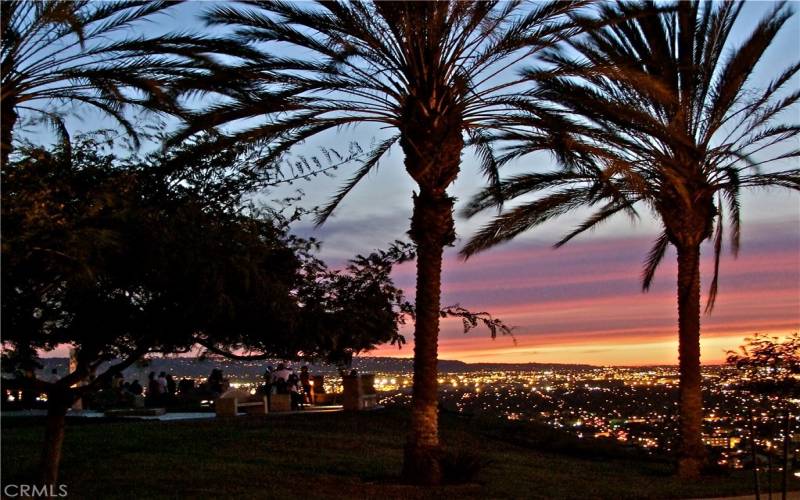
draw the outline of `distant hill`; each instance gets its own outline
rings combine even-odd
[[[135,365],[124,372],[126,379],[138,379],[142,382],[150,371],[171,373],[178,377],[203,377],[208,375],[213,368],[221,368],[227,376],[245,379],[252,379],[260,377],[268,366],[276,366],[280,360],[256,361],[212,360],[188,357],[150,359],[146,364]],[[483,371],[511,371],[586,370],[595,368],[591,365],[571,364],[511,363],[467,363],[456,360],[440,360],[438,365],[440,373],[457,373]],[[360,372],[411,373],[413,369],[413,360],[406,358],[376,357],[355,357],[352,368]],[[42,358],[44,367],[39,373],[48,374],[55,368],[62,377],[67,372],[68,358]],[[331,365],[310,365],[310,369],[313,373],[330,374],[336,373],[336,367]],[[292,363],[296,368],[304,363]],[[101,367],[101,373],[106,367]]]
[[[438,370],[443,373],[473,372],[480,371],[536,371],[559,370],[586,370],[595,368],[594,366],[581,364],[523,363],[468,363],[456,360],[438,360]],[[355,368],[364,371],[411,372],[413,368],[413,360],[409,358],[371,357],[361,357],[355,359],[353,364]]]

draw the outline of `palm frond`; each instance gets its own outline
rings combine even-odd
[[[775,186],[782,187],[794,190],[800,190],[800,169],[794,169],[785,171],[766,173],[761,173],[750,175],[744,175],[741,179],[741,185],[748,187],[766,187]]]
[[[498,203],[502,204],[500,181],[499,165],[492,147],[492,137],[486,130],[479,128],[469,128],[468,133],[470,138],[469,145],[474,147],[480,161],[481,170],[488,182],[488,189],[493,190]]]
[[[592,203],[591,188],[583,188],[566,188],[545,196],[533,202],[524,204],[508,210],[496,217],[477,232],[460,251],[460,255],[466,259],[475,254],[498,244],[512,239],[522,233],[579,207]]]
[[[576,172],[570,172],[554,171],[556,172],[522,174],[510,177],[502,181],[499,186],[500,200],[510,200],[525,195],[534,194],[549,189],[573,184],[578,185],[583,182],[591,182],[592,178],[588,175]],[[462,210],[461,214],[466,217],[471,217],[486,209],[498,206],[495,189],[490,186],[482,190],[474,196]]]
[[[318,226],[322,225],[331,216],[333,212],[352,189],[366,176],[379,165],[380,160],[395,143],[399,140],[399,136],[395,135],[383,141],[370,150],[367,156],[358,170],[337,192],[330,202],[318,212],[315,218],[315,224]]]
[[[746,41],[732,53],[720,71],[715,83],[710,90],[710,96],[706,108],[706,127],[711,133],[715,132],[730,108],[734,105],[741,95],[741,91],[766,50],[772,43],[775,37],[792,15],[784,2],[779,2],[770,13],[763,17]]]
[[[706,311],[712,309],[718,288],[718,271],[724,224],[727,220],[734,255],[738,252],[740,233],[740,189],[755,187],[778,187],[798,190],[800,170],[778,170],[800,156],[800,150],[790,145],[800,134],[797,124],[781,122],[779,118],[800,104],[800,92],[788,87],[800,71],[800,62],[793,58],[784,68],[769,68],[777,75],[761,89],[754,86],[752,75],[762,66],[764,53],[786,29],[793,10],[782,1],[753,23],[747,37],[735,44],[731,33],[742,11],[742,2],[619,2],[599,5],[594,16],[572,17],[583,32],[566,41],[570,50],[547,49],[539,55],[546,66],[526,68],[522,74],[535,87],[507,104],[514,110],[504,117],[493,140],[500,162],[524,162],[527,155],[547,152],[573,177],[551,177],[547,174],[518,175],[500,182],[500,200],[487,188],[478,193],[462,212],[468,216],[503,203],[521,202],[516,209],[508,210],[479,231],[463,252],[465,256],[514,237],[554,213],[535,205],[551,196],[546,189],[587,189],[580,206],[604,203],[598,211],[565,235],[558,245],[593,227],[619,211],[632,210],[634,201],[643,203],[654,212],[664,230],[650,251],[643,273],[643,290],[649,290],[655,271],[670,244],[681,247],[712,239],[715,247],[715,271]]]
[[[564,245],[576,236],[593,228],[597,225],[607,220],[617,213],[624,211],[632,211],[633,216],[638,215],[633,207],[637,200],[626,200],[614,200],[608,203],[599,210],[593,214],[577,227],[564,236],[554,246],[558,248]]]
[[[156,15],[172,9],[177,3],[165,1],[136,1],[98,2],[54,0],[45,2],[3,2],[2,42],[0,50],[0,75],[3,105],[43,114],[52,113],[54,104],[75,102],[88,104],[121,124],[136,142],[136,129],[127,125],[126,111],[131,107],[175,114],[182,113],[177,104],[180,94],[191,90],[193,81],[203,89],[202,80],[221,67],[211,54],[258,59],[259,52],[223,38],[187,33],[174,33],[151,37],[136,35],[141,25]],[[4,113],[2,128],[12,131],[16,125],[13,114]]]
[[[705,314],[710,314],[713,309],[716,299],[718,291],[720,258],[721,257],[723,236],[723,226],[724,218],[722,210],[722,204],[718,202],[719,208],[719,212],[716,218],[716,226],[713,238],[714,264],[711,284],[710,285],[705,310]]]
[[[662,260],[670,243],[666,232],[663,232],[656,240],[653,246],[649,252],[646,260],[644,269],[642,273],[642,287],[643,291],[649,291],[656,271]]]

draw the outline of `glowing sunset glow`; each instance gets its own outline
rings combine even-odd
[[[650,292],[642,293],[640,287],[641,262],[650,242],[646,237],[579,240],[557,251],[542,243],[524,242],[491,251],[463,263],[452,252],[444,263],[443,304],[459,303],[471,307],[476,304],[515,327],[515,339],[500,336],[493,342],[480,330],[464,335],[459,320],[444,320],[441,327],[440,358],[470,362],[557,362],[611,365],[673,364],[677,362],[677,318],[674,283],[675,267],[674,256],[667,256]],[[704,363],[723,362],[727,350],[736,348],[745,338],[756,332],[784,335],[800,329],[800,258],[795,220],[785,224],[767,224],[751,230],[737,260],[726,254],[721,263],[720,293],[713,313],[702,317],[702,348]],[[413,295],[413,265],[405,265],[396,272],[396,280]],[[412,347],[383,346],[370,355],[411,357]],[[704,286],[708,282],[713,263],[707,255],[703,262]],[[404,334],[410,339],[412,330],[406,326]]]
[[[550,363],[582,363],[598,365],[677,364],[677,312],[675,308],[675,255],[668,255],[657,275],[651,291],[642,294],[640,282],[641,263],[651,241],[646,237],[597,237],[576,241],[556,251],[546,243],[525,241],[496,249],[463,262],[451,251],[444,262],[443,304],[456,304],[490,312],[515,328],[513,337],[489,338],[484,330],[476,330],[465,335],[459,319],[442,320],[439,346],[440,358],[469,362]],[[721,263],[720,293],[713,313],[702,317],[702,360],[709,364],[723,362],[726,351],[741,345],[744,338],[758,332],[782,336],[800,329],[800,240],[795,219],[784,223],[768,223],[749,228],[738,259],[726,254]],[[371,352],[370,356],[412,357],[413,352],[412,327],[406,324],[402,331],[409,343],[399,351],[396,346],[385,345]],[[414,263],[407,263],[397,269],[393,278],[413,297]],[[707,254],[702,266],[704,285],[708,282],[713,263]],[[46,356],[67,356],[68,348],[60,347]]]

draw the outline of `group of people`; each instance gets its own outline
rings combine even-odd
[[[156,407],[165,405],[165,403],[174,398],[177,392],[177,385],[172,375],[162,371],[157,377],[155,371],[151,371],[148,377],[148,384],[146,398],[146,405]]]
[[[297,410],[302,404],[312,404],[312,382],[307,366],[302,366],[299,374],[283,363],[279,363],[276,370],[272,366],[268,366],[264,374],[264,391],[268,398],[274,394],[288,394],[291,398],[291,406],[293,410]]]
[[[145,407],[161,407],[174,399],[178,390],[177,384],[172,375],[162,371],[158,375],[153,371],[148,376],[147,386],[143,386],[137,378],[127,382],[121,372],[114,373],[109,382],[99,389],[97,393],[86,402],[85,407],[96,406],[138,406],[137,401],[143,398]]]
[[[229,382],[223,375],[222,370],[214,368],[206,381],[197,386],[194,380],[186,378],[176,381],[172,374],[162,371],[157,374],[154,370],[149,373],[146,387],[142,386],[138,380],[125,381],[121,373],[117,373],[111,378],[110,391],[123,397],[144,397],[144,402],[147,407],[159,407],[168,406],[180,398],[201,398],[216,399],[229,388]]]
[[[176,381],[171,373],[151,371],[148,376],[146,386],[142,385],[138,379],[127,381],[119,370],[96,391],[86,395],[83,402],[84,408],[97,408],[127,406],[165,407],[183,399],[204,399],[215,400],[230,388],[229,380],[224,377],[221,369],[214,368],[206,380],[196,386],[194,380],[186,378]],[[276,368],[268,366],[263,376],[264,383],[260,391],[269,398],[276,393],[290,395],[292,409],[297,410],[302,405],[314,403],[314,387],[308,366],[301,366],[299,373],[286,363],[279,363]],[[60,377],[56,369],[52,369],[50,374],[46,377],[48,381],[57,381]],[[317,392],[324,392],[324,388],[318,387]]]
[[[123,375],[119,372],[114,374],[109,385],[102,388],[100,392],[106,396],[101,398],[113,403],[112,399],[118,402],[136,406],[136,399],[143,398],[144,405],[148,407],[163,407],[172,405],[181,399],[192,399],[205,398],[213,400],[227,390],[229,386],[228,380],[224,377],[221,369],[213,369],[207,380],[196,387],[194,380],[186,378],[176,381],[172,374],[162,371],[157,374],[154,370],[149,373],[146,386],[142,386],[138,379],[129,382],[124,380]]]
[[[229,389],[230,385],[228,379],[224,378],[222,370],[214,367],[211,372],[205,383],[201,384],[201,390],[210,394],[211,399],[215,399]]]

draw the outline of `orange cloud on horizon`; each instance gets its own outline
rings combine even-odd
[[[677,321],[674,255],[668,255],[659,271],[652,292],[640,293],[641,258],[651,243],[647,238],[629,238],[577,241],[559,251],[531,242],[501,247],[463,263],[451,254],[446,257],[443,276],[443,304],[458,303],[473,310],[488,311],[515,327],[516,347],[508,337],[491,341],[485,333],[478,330],[464,336],[459,320],[445,319],[441,323],[440,358],[467,361],[526,362],[567,362],[598,364],[673,364],[677,362]],[[720,291],[713,314],[702,316],[701,342],[704,362],[717,363],[723,361],[725,351],[739,346],[747,336],[757,332],[783,335],[800,330],[800,247],[795,224],[766,225],[747,237],[747,250],[737,260],[724,255],[721,267]],[[395,347],[380,347],[373,355],[411,357],[413,350],[411,326],[403,329],[410,345],[399,352]],[[702,266],[705,293],[713,263],[707,250]],[[399,282],[413,277],[414,265],[406,265],[399,271]],[[413,297],[413,288],[407,288],[408,295]]]

